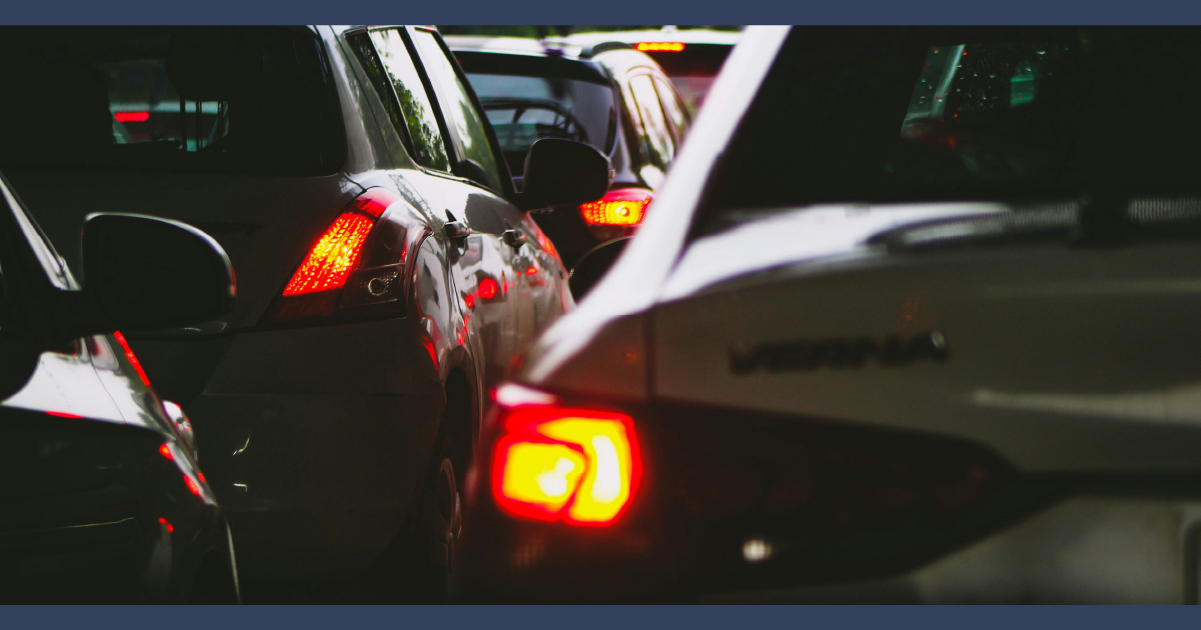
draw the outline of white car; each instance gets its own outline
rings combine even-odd
[[[465,596],[481,600],[577,601],[1159,603],[1197,602],[1201,503],[1201,200],[1198,196],[1201,126],[1195,115],[1201,53],[1197,29],[1052,28],[762,28],[748,28],[721,74],[645,225],[590,295],[543,336],[513,380],[493,393],[500,406],[484,424],[487,454],[469,474]]]

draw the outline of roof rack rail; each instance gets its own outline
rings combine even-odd
[[[587,46],[582,49],[579,56],[586,59],[606,51],[618,49],[623,49],[636,50],[633,46],[627,43],[614,41],[609,41]]]

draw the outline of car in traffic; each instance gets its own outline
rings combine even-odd
[[[540,138],[565,138],[588,143],[610,158],[613,171],[608,192],[601,200],[576,206],[552,208],[531,213],[550,239],[569,269],[597,245],[633,234],[643,220],[655,193],[687,134],[690,118],[679,94],[653,59],[625,44],[609,42],[587,47],[549,46],[531,38],[447,36],[447,42],[476,92],[514,175],[521,172],[530,146]]]
[[[1201,497],[1197,495],[1201,358],[1201,241],[1197,101],[1201,84],[1201,39],[1196,28],[1052,27],[751,27],[731,55],[647,221],[589,296],[545,334],[510,383],[495,390],[480,457],[468,477],[464,596],[479,601],[626,601],[928,603],[1196,603]]]
[[[0,320],[0,561],[0,602],[18,603],[237,603],[240,599],[236,557],[226,520],[202,471],[188,420],[177,405],[160,399],[123,335],[220,317],[233,307],[236,291],[228,258],[211,238],[190,226],[149,217],[125,214],[91,214],[82,229],[85,284],[81,286],[0,175],[0,265],[3,269]]]
[[[742,35],[739,31],[719,30],[708,28],[681,28],[666,26],[658,30],[644,30],[581,32],[562,37],[546,38],[549,45],[573,44],[580,46],[593,46],[609,42],[623,42],[652,57],[667,75],[685,102],[690,114],[695,115],[701,106],[725,60]]]
[[[606,191],[608,159],[587,145],[552,137],[534,145],[517,194],[491,129],[469,85],[434,29],[422,27],[173,27],[5,28],[0,43],[20,96],[0,105],[8,124],[0,139],[0,164],[61,252],[77,252],[82,216],[93,211],[150,212],[200,227],[222,245],[237,269],[240,298],[233,312],[204,322],[127,334],[128,341],[161,394],[181,405],[191,419],[209,483],[229,519],[245,583],[349,580],[378,565],[424,577],[416,585],[438,598],[448,586],[460,516],[461,473],[471,460],[488,389],[495,386],[537,334],[574,305],[561,259],[526,211],[547,205],[593,201]]]

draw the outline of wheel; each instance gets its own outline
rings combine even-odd
[[[448,436],[444,436],[434,458],[415,520],[417,545],[415,557],[417,566],[415,589],[424,601],[443,602],[448,600],[454,578],[455,557],[457,542],[462,530],[462,506],[459,469],[453,440]]]

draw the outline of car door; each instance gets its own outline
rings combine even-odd
[[[412,28],[413,40],[429,74],[454,152],[462,166],[461,172],[474,188],[465,207],[469,221],[473,217],[486,234],[500,236],[501,248],[508,269],[507,288],[510,292],[505,314],[516,321],[515,351],[519,353],[548,325],[570,306],[566,284],[566,273],[552,246],[529,216],[501,196],[512,191],[512,182],[491,128],[466,77],[437,32],[431,29]]]
[[[411,156],[420,167],[419,171],[405,170],[405,177],[416,182],[435,220],[435,227],[453,220],[469,226],[471,234],[453,246],[448,258],[466,329],[480,337],[485,386],[492,386],[502,378],[515,357],[551,319],[565,309],[560,299],[553,304],[542,295],[548,290],[527,280],[526,273],[538,260],[541,267],[562,268],[557,259],[549,260],[540,245],[543,240],[526,215],[503,196],[512,193],[508,175],[478,104],[434,31],[430,29],[400,27],[368,30],[370,42],[393,87],[385,97],[394,98]]]

